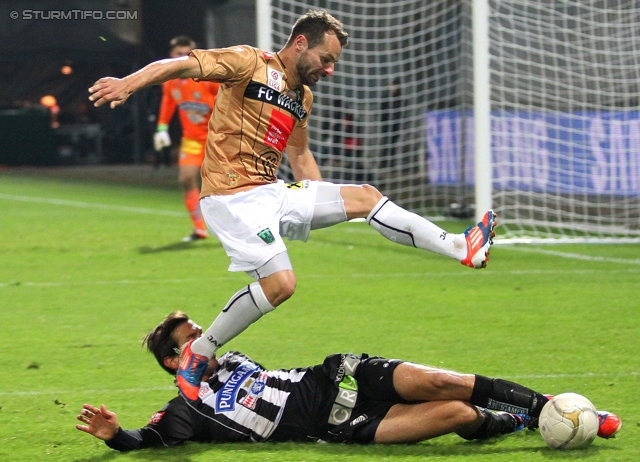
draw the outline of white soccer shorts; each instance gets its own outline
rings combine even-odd
[[[306,241],[311,230],[346,221],[346,214],[340,192],[340,185],[309,180],[288,184],[281,180],[276,183],[259,186],[251,190],[223,196],[208,196],[201,199],[200,204],[203,217],[210,231],[219,239],[231,261],[228,271],[252,271],[259,268],[275,256],[287,251],[283,238]]]

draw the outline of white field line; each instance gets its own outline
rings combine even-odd
[[[514,379],[544,379],[567,378],[597,378],[601,377],[605,378],[610,377],[635,377],[640,376],[640,371],[633,371],[629,372],[617,372],[594,373],[588,372],[571,374],[573,373],[559,374],[534,374],[516,375],[510,376]]]
[[[134,207],[104,204],[47,198],[15,195],[0,194],[0,199],[46,204],[92,209],[99,209],[133,213],[138,214],[144,214],[164,216],[171,216],[184,218],[184,212]]]
[[[90,395],[103,394],[134,393],[146,393],[156,391],[163,391],[178,390],[175,386],[168,386],[143,388],[115,389],[58,390],[17,391],[8,391],[0,392],[0,396],[11,396],[15,397],[26,396],[69,395]],[[500,375],[506,379],[518,380],[523,379],[549,379],[578,378],[582,379],[587,378],[632,377],[636,377],[640,376],[640,371],[632,371],[628,372],[614,372],[594,373],[590,372],[580,373],[554,374],[507,375],[506,374]]]
[[[53,287],[90,286],[127,285],[172,284],[178,284],[223,281],[229,280],[232,275],[219,277],[203,278],[148,279],[101,280],[97,281],[39,282],[30,281],[24,282],[0,282],[0,288],[13,287]],[[474,276],[477,272],[462,268],[461,271],[441,272],[397,273],[355,273],[347,275],[318,274],[312,275],[298,275],[298,279],[324,279],[347,278],[360,279],[423,278],[427,277],[431,279],[438,278],[467,277]],[[584,269],[570,270],[538,270],[534,269],[524,270],[497,271],[483,270],[484,274],[495,274],[516,276],[521,275],[571,275],[600,274],[633,273],[640,272],[640,269],[633,268],[629,269],[609,270]]]
[[[123,392],[126,393],[146,393],[154,391],[168,391],[173,389],[177,390],[176,386],[166,386],[160,387],[139,388],[119,389],[104,389],[82,390],[49,390],[27,391],[14,391],[0,392],[0,396],[30,396],[53,395],[103,394],[107,393],[112,394]]]
[[[102,280],[98,281],[80,281],[58,282],[30,282],[8,283],[0,283],[0,288],[12,286],[39,287],[57,287],[80,286],[96,286],[119,285],[132,285],[155,284],[181,284],[195,282],[211,282],[228,280],[229,276],[224,277],[206,278],[179,278],[173,279],[129,280],[131,279],[106,281]]]
[[[532,253],[537,253],[546,255],[555,256],[567,259],[573,259],[592,262],[600,262],[615,263],[636,265],[640,265],[640,259],[629,259],[587,255],[574,253],[564,252],[542,249],[534,247],[511,247],[510,250]]]

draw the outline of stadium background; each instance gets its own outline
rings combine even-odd
[[[0,152],[0,164],[72,165],[128,163],[149,163],[153,155],[151,142],[161,95],[158,86],[145,90],[131,99],[130,103],[114,111],[98,110],[88,103],[86,89],[98,78],[105,75],[124,76],[152,61],[167,57],[169,39],[184,33],[192,37],[200,47],[228,46],[239,43],[255,44],[255,5],[251,0],[177,2],[166,0],[151,1],[133,0],[47,1],[4,1],[0,3],[0,36],[4,45],[0,54],[0,111],[0,129],[6,144]],[[78,19],[60,20],[22,19],[23,10],[41,11],[48,18],[52,11],[121,11],[136,15],[137,19],[110,20]],[[59,129],[49,131],[33,112],[39,108],[40,99],[46,95],[54,95],[59,105]],[[41,128],[28,133],[20,132],[20,116],[37,122]],[[14,21],[9,15],[15,10],[22,15]],[[69,75],[60,71],[66,65],[73,69]],[[172,130],[179,138],[179,123]],[[33,144],[25,144],[25,139],[31,139]]]
[[[637,147],[640,137],[640,117],[637,108],[640,77],[640,7],[631,0],[609,0],[600,2],[463,0],[334,1],[330,0],[246,0],[174,2],[131,0],[51,2],[1,2],[0,26],[4,46],[1,53],[0,135],[4,142],[0,165],[149,165],[158,160],[151,146],[159,99],[159,87],[143,90],[115,110],[97,110],[88,104],[83,90],[100,76],[126,74],[165,54],[168,39],[186,31],[204,48],[245,43],[275,50],[282,46],[296,17],[308,8],[328,8],[343,21],[351,36],[334,77],[320,82],[314,92],[314,115],[310,121],[310,144],[324,177],[335,182],[373,182],[401,205],[427,217],[479,218],[485,209],[493,206],[501,215],[502,235],[497,239],[524,242],[640,242],[640,164]],[[115,11],[135,18],[108,21],[92,19],[51,19],[51,12],[70,11]],[[57,98],[55,128],[49,128],[40,100],[45,94]],[[473,26],[485,21],[486,55]],[[286,179],[292,178],[285,159],[279,175]],[[25,12],[35,11],[46,18],[25,20]],[[175,140],[179,137],[179,126],[174,122],[171,132]],[[487,108],[483,116],[475,117],[480,105]],[[482,90],[474,90],[484,78],[487,82]],[[475,64],[485,55],[486,65]],[[488,14],[478,13],[485,4]]]

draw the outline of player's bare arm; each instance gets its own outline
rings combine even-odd
[[[287,146],[286,153],[294,176],[296,180],[303,180],[307,179],[312,180],[322,181],[322,177],[319,168],[315,159],[309,148],[305,145],[304,147]]]
[[[148,65],[138,71],[123,78],[104,77],[98,80],[89,90],[91,94],[89,100],[94,102],[94,106],[98,107],[109,102],[112,109],[124,103],[132,93],[146,87],[159,84],[177,78],[198,78],[202,76],[199,62],[192,55],[178,58],[159,60]]]
[[[105,441],[113,439],[117,434],[120,427],[117,416],[114,412],[108,411],[104,404],[98,408],[89,404],[84,404],[81,414],[76,417],[84,425],[76,424],[76,428],[81,431],[85,432]]]

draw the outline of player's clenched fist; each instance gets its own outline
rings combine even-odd
[[[93,86],[88,89],[91,94],[89,100],[94,102],[94,106],[98,107],[109,102],[112,109],[119,105],[123,104],[132,92],[126,89],[127,86],[124,79],[109,77],[104,77],[95,82]]]

